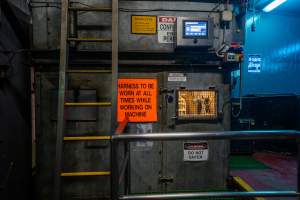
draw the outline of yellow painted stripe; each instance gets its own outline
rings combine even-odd
[[[239,177],[234,177],[234,181],[243,189],[248,192],[255,191],[253,188],[242,179]],[[257,200],[265,200],[265,198],[259,197],[257,197],[253,199]]]
[[[87,74],[102,73],[109,73],[113,72],[110,70],[67,70],[67,73],[74,73]]]
[[[73,42],[98,42],[109,43],[113,41],[111,39],[99,38],[68,38],[68,41]]]
[[[108,176],[112,173],[109,171],[101,171],[97,172],[65,172],[61,173],[61,176],[64,177],[68,177],[83,176]]]
[[[65,106],[111,106],[111,102],[67,102],[66,101]]]
[[[67,141],[78,141],[93,140],[110,140],[111,138],[111,136],[72,136],[70,137],[64,137],[64,140]]]

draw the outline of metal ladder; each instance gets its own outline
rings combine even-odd
[[[111,176],[111,171],[81,172],[62,172],[63,150],[63,146],[64,142],[71,141],[105,140],[110,140],[111,136],[74,136],[65,137],[65,107],[74,106],[84,107],[85,106],[111,106],[111,133],[113,133],[117,125],[116,118],[117,87],[118,73],[118,0],[112,0],[112,8],[75,7],[71,6],[69,0],[61,0],[61,27],[60,50],[59,76],[58,97],[57,124],[56,154],[55,163],[54,186],[53,200],[57,200],[61,199],[61,177],[80,176]],[[67,78],[67,74],[78,73],[111,73],[112,79],[112,93],[111,102],[66,102]],[[68,69],[68,64],[69,60],[68,53],[70,42],[101,42],[112,43],[112,53],[111,70],[76,70]],[[69,16],[71,10],[76,13],[81,11],[90,12],[112,12],[112,39],[92,38],[87,38],[69,37]]]

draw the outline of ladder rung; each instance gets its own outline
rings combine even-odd
[[[69,7],[69,10],[72,11],[83,11],[98,12],[111,12],[112,10],[112,8],[106,7]]]
[[[113,71],[109,70],[68,70],[65,72],[70,73],[86,74],[101,73],[110,73]]]
[[[107,43],[111,43],[112,41],[111,39],[97,38],[68,38],[68,41],[73,42],[100,42]]]
[[[108,176],[112,173],[109,171],[101,171],[97,172],[65,172],[61,173],[61,176],[64,177],[68,177],[83,176]]]
[[[63,140],[68,141],[80,141],[95,140],[110,140],[111,138],[111,136],[67,136],[63,138],[65,139]]]
[[[101,106],[111,106],[111,102],[67,102],[63,105],[73,107],[77,106],[79,107],[83,106],[81,107],[88,106],[86,107],[92,106],[96,106],[94,107]]]

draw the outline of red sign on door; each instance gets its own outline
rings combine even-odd
[[[127,78],[125,79],[118,79],[118,103],[117,116],[118,122],[120,122],[127,118],[129,122],[157,122],[157,79],[145,79]]]

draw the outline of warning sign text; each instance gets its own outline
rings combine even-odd
[[[131,122],[153,122],[157,121],[157,79],[119,79],[118,82],[118,122],[122,121],[126,118]]]

